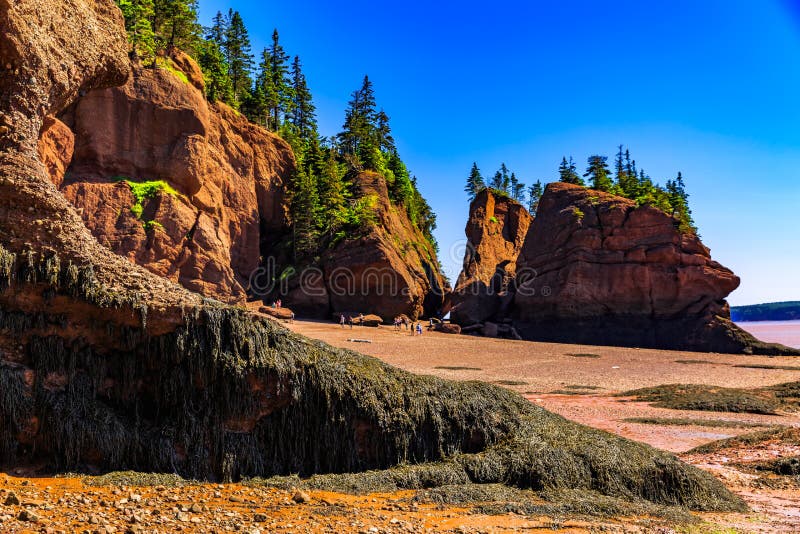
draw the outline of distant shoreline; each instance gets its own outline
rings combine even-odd
[[[786,321],[796,321],[800,320],[800,301],[787,301],[752,305],[731,307],[731,318],[735,322]]]

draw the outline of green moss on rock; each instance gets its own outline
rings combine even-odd
[[[185,310],[171,331],[155,335],[147,328],[147,307],[128,294],[116,294],[98,282],[91,268],[60,263],[54,256],[26,255],[10,258],[0,249],[0,331],[24,344],[22,371],[0,368],[3,384],[14,384],[16,373],[32,371],[34,391],[27,408],[24,391],[10,388],[0,407],[0,418],[14,421],[31,413],[41,420],[40,430],[23,454],[50,462],[58,470],[128,470],[177,474],[186,478],[220,480],[298,475],[321,485],[334,483],[353,488],[433,487],[457,484],[501,484],[531,490],[581,489],[627,500],[637,499],[700,510],[742,510],[745,505],[712,476],[687,465],[667,453],[565,420],[500,387],[478,382],[456,382],[410,374],[366,356],[301,337],[268,320],[212,301]],[[142,312],[141,324],[122,324],[109,312],[89,320],[79,305],[75,314],[49,314],[46,305],[37,313],[13,308],[18,293],[69,299],[101,309],[123,309]],[[5,453],[14,448],[16,437],[4,430]],[[103,345],[86,341],[102,334]]]

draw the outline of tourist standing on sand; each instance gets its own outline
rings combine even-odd
[[[423,331],[421,324],[422,323],[417,323],[417,335],[422,335]]]
[[[359,316],[359,322],[360,326],[364,326],[364,317],[363,313],[360,313]]]
[[[340,322],[341,328],[344,328],[345,326],[345,316],[342,314],[340,314]]]
[[[348,316],[348,320],[350,328],[352,329],[353,327],[353,318],[352,316]]]

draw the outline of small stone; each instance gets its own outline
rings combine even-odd
[[[193,513],[202,513],[202,506],[197,503],[193,503],[189,510],[190,511]]]
[[[259,523],[267,522],[268,518],[266,514],[260,513],[256,513],[253,517],[253,521]]]
[[[311,497],[303,491],[298,489],[295,492],[292,498],[295,503],[302,504],[308,503],[311,501]]]
[[[3,503],[7,506],[20,505],[20,501],[16,494],[14,492],[10,492],[7,496],[5,502]]]
[[[25,509],[20,512],[18,516],[18,520],[25,522],[30,522],[34,523],[39,521],[40,518],[33,512],[29,510]]]

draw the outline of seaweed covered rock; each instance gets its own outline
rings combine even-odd
[[[516,263],[532,219],[526,208],[513,199],[499,195],[488,189],[483,189],[471,203],[469,220],[466,227],[467,243],[463,267],[449,300],[453,322],[466,326],[476,324],[503,313],[513,296],[516,273]]]
[[[163,68],[145,68],[133,63],[131,76],[124,86],[89,92],[47,125],[40,144],[45,155],[57,149],[65,129],[74,136],[74,152],[67,161],[66,179],[61,168],[51,169],[52,179],[71,203],[79,209],[86,224],[103,245],[132,261],[191,290],[229,303],[241,302],[246,298],[250,277],[259,268],[262,249],[286,234],[289,222],[285,186],[294,169],[294,158],[290,145],[221,103],[209,103],[204,99],[202,73],[190,57],[175,48],[158,62]]]
[[[90,270],[34,254],[15,255],[0,249],[0,329],[24,348],[3,347],[10,357],[0,365],[4,395],[0,399],[0,417],[6,430],[0,443],[0,456],[4,461],[43,460],[58,469],[140,470],[178,473],[185,477],[217,479],[298,474],[355,473],[413,463],[420,470],[419,487],[445,485],[456,476],[462,483],[500,483],[537,490],[570,488],[703,510],[740,510],[744,506],[714,478],[656,449],[577,424],[542,409],[510,391],[489,384],[458,382],[414,375],[389,366],[376,359],[300,337],[265,319],[258,319],[247,311],[209,302],[187,310],[174,330],[158,334],[150,326],[121,324],[115,316],[131,305],[103,287]]]
[[[731,322],[725,297],[739,285],[739,279],[730,270],[711,259],[709,250],[694,233],[682,231],[673,217],[653,207],[640,206],[628,199],[566,183],[551,183],[547,187],[516,259],[516,278],[501,306],[487,306],[489,315],[481,318],[497,323],[513,321],[514,331],[531,340],[738,353],[797,354],[793,349],[760,342]],[[472,267],[473,263],[484,263],[483,257],[465,259],[463,279],[468,280],[472,272],[493,270],[495,261],[490,257],[486,267]],[[486,300],[484,296],[466,293],[462,307],[469,310]],[[467,326],[480,317],[456,313],[453,319]],[[508,240],[499,234],[491,237],[495,248],[508,247]],[[481,205],[473,205],[478,219]]]
[[[431,462],[429,482],[446,472],[462,473],[474,482],[498,482],[537,489],[574,488],[698,509],[741,510],[744,505],[713,477],[655,449],[569,422],[530,403],[512,392],[488,384],[452,382],[409,374],[370,358],[297,336],[268,319],[200,297],[116,255],[96,242],[72,207],[50,181],[36,147],[43,119],[65,107],[81,90],[124,82],[127,66],[124,30],[119,12],[110,0],[78,1],[21,0],[13,3],[0,0],[0,65],[13,64],[20,72],[0,77],[0,115],[20,117],[19,136],[0,140],[0,464],[37,460],[57,469],[135,469],[214,479],[296,473],[301,474],[355,472]],[[52,29],[40,27],[43,20],[52,21]]]

